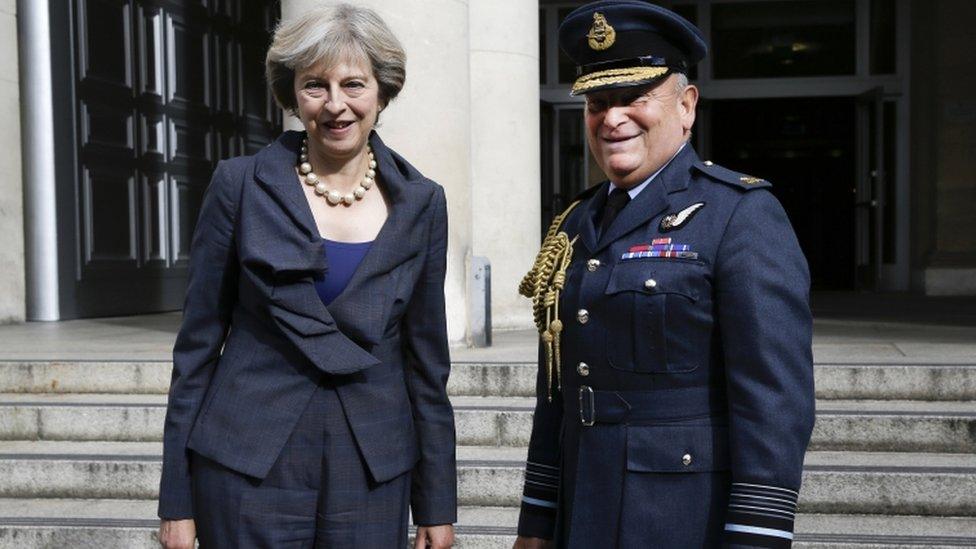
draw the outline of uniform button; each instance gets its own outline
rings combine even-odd
[[[713,164],[713,162],[709,160],[707,160],[702,163],[707,166],[712,166]]]
[[[577,371],[579,375],[584,377],[589,375],[590,369],[588,365],[584,362],[580,362],[577,368]]]
[[[651,290],[655,289],[657,285],[657,281],[655,279],[651,278],[652,279],[647,279],[644,283],[644,287],[647,289]]]
[[[580,324],[586,324],[589,319],[589,312],[585,309],[580,309],[577,314],[577,319]]]
[[[597,270],[599,267],[601,263],[598,259],[590,259],[587,263],[587,268],[589,272],[593,272]]]
[[[689,466],[692,462],[692,457],[691,455],[687,453],[682,456],[682,464],[685,466]]]

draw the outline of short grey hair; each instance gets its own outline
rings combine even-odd
[[[291,20],[282,22],[276,28],[272,43],[267,53],[265,67],[267,82],[279,106],[297,116],[297,101],[294,91],[294,79],[297,72],[321,63],[330,65],[343,61],[348,55],[359,56],[369,61],[379,86],[379,97],[383,108],[398,95],[405,82],[406,55],[399,41],[379,15],[371,9],[340,3],[316,7]]]
[[[676,77],[674,81],[675,91],[679,94],[683,92],[689,85],[689,79],[686,73],[680,72],[674,72]]]

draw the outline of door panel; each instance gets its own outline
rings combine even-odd
[[[129,33],[131,28],[130,7],[126,1],[114,0],[81,0],[77,3],[78,11],[78,47],[80,76],[82,80],[90,79],[103,81],[112,84],[130,87],[132,62]]]
[[[169,240],[167,232],[168,222],[166,215],[168,209],[167,188],[165,179],[160,176],[152,177],[142,175],[141,182],[140,195],[142,202],[141,218],[142,222],[142,256],[148,264],[153,264],[157,267],[165,267],[167,256],[167,244]]]
[[[885,113],[883,89],[875,88],[858,97],[858,120],[857,133],[858,147],[856,192],[857,218],[857,281],[860,289],[879,290],[882,286],[882,264],[884,259],[886,198],[887,181],[885,151]]]
[[[178,309],[182,305],[190,243],[204,193],[217,160],[262,148],[281,131],[281,117],[263,83],[263,61],[271,30],[280,10],[276,0],[73,0],[65,5],[51,0],[52,9],[62,10],[52,19],[53,51],[65,53],[55,63],[55,82],[66,82],[68,88],[55,94],[70,100],[58,103],[57,172],[60,216],[59,262],[72,268],[62,270],[61,318],[130,314]]]
[[[197,214],[201,205],[205,187],[187,176],[173,175],[170,182],[174,206],[172,210],[173,214],[171,239],[174,244],[172,251],[173,262],[185,265],[189,258],[191,240]]]
[[[135,244],[134,218],[135,190],[133,173],[107,167],[85,169],[83,184],[84,209],[83,224],[85,235],[85,249],[86,267],[98,267],[100,263],[121,263],[133,267],[137,259]]]
[[[171,12],[166,18],[167,38],[169,46],[167,67],[169,71],[169,100],[177,105],[206,107],[209,103],[208,90],[208,78],[210,74],[208,44],[209,34],[198,24],[189,24],[185,18]],[[196,62],[184,62],[187,60],[200,60]]]

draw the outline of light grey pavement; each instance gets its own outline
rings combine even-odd
[[[52,323],[35,322],[0,326],[0,360],[83,360],[168,361],[180,320],[179,312],[152,315],[67,321]],[[915,323],[907,313],[904,321],[820,317],[815,320],[814,359],[819,364],[837,363],[938,364],[976,364],[976,325],[946,324],[931,320]],[[451,350],[454,362],[533,362],[536,358],[536,335],[532,330],[517,331],[495,331],[493,347],[476,349],[457,347]]]

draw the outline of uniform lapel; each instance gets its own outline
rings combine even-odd
[[[591,253],[598,253],[615,241],[640,226],[646,223],[661,212],[669,207],[666,191],[660,180],[656,178],[632,200],[622,210],[605,233],[601,235],[595,248]],[[660,178],[664,171],[658,177]]]
[[[595,222],[599,212],[603,209],[607,198],[607,190],[609,182],[600,183],[598,188],[590,199],[585,201],[580,207],[582,215],[578,223],[580,240],[589,253],[595,253],[597,246],[597,232]]]
[[[638,227],[648,222],[670,207],[669,194],[682,190],[687,187],[687,172],[698,157],[689,143],[666,166],[619,214],[605,234],[601,235],[595,248],[590,252],[597,253]]]

